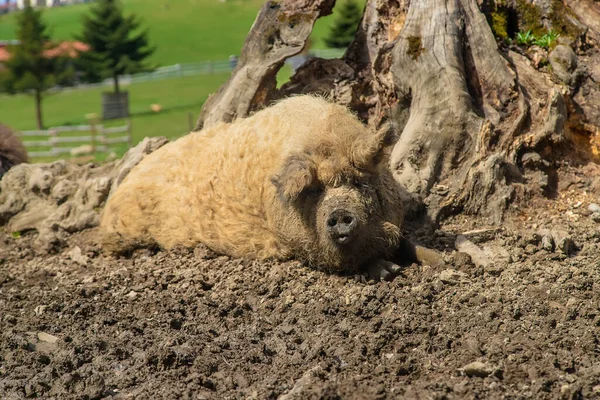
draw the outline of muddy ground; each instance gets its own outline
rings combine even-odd
[[[2,231],[0,241],[0,398],[94,399],[109,398],[195,399],[248,398],[314,399],[361,398],[451,399],[460,398],[559,399],[600,398],[600,224],[587,208],[600,200],[579,173],[572,173],[556,199],[531,202],[528,207],[514,206],[502,226],[489,226],[482,220],[464,216],[451,219],[436,230],[410,228],[409,237],[443,252],[443,263],[432,265],[409,264],[393,282],[366,283],[360,276],[335,276],[303,267],[296,262],[264,263],[219,256],[204,248],[167,252],[142,250],[125,259],[105,256],[94,242],[94,229],[74,235],[62,253],[41,256],[33,251],[34,232],[17,237]],[[457,234],[475,230],[466,236],[481,252],[477,258],[454,249]]]

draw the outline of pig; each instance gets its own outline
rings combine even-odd
[[[379,278],[387,278],[399,269],[389,259],[396,251],[402,238],[403,211],[400,190],[387,165],[387,150],[395,136],[389,124],[378,130],[368,128],[346,108],[316,96],[302,95],[287,98],[244,119],[223,123],[186,135],[148,155],[134,168],[108,200],[101,217],[102,243],[108,251],[117,253],[142,246],[157,245],[165,249],[181,246],[192,247],[201,242],[216,252],[235,257],[258,259],[298,259],[314,267],[334,272],[355,272],[365,267]]]
[[[20,140],[9,127],[0,124],[0,179],[12,167],[19,164],[28,162],[28,156],[26,148]]]

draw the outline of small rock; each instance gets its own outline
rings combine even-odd
[[[289,324],[285,324],[281,325],[281,330],[285,335],[292,333],[294,330],[294,326]]]
[[[531,169],[535,169],[539,168],[540,165],[542,165],[542,158],[538,153],[532,152],[530,153],[526,153],[521,157],[522,165],[526,168]]]
[[[551,234],[554,240],[556,247],[556,249],[560,251],[566,255],[570,255],[575,252],[576,248],[577,248],[575,243],[567,232],[559,229],[551,230]]]
[[[44,332],[38,332],[37,334],[38,340],[43,341],[41,342],[53,343],[53,344],[57,342],[58,341],[58,337],[48,334]]]
[[[446,269],[439,274],[439,278],[441,282],[449,284],[455,284],[463,282],[470,282],[466,273],[451,269]]]
[[[595,203],[591,203],[590,205],[589,203],[588,210],[591,211],[593,213],[600,213],[600,205],[599,205]]]
[[[131,291],[125,296],[131,299],[135,299],[133,298],[137,297],[138,293],[135,292],[135,291]]]
[[[486,267],[492,265],[492,260],[486,255],[482,249],[469,240],[463,235],[458,235],[455,242],[455,246],[458,251],[468,254],[471,258],[474,264],[480,267]]]
[[[574,72],[578,65],[577,57],[572,49],[568,46],[560,44],[559,43],[549,55],[549,61],[552,67],[553,74],[563,82],[569,85],[573,83],[574,77]]]
[[[488,364],[482,362],[476,361],[471,363],[464,366],[463,370],[466,375],[470,377],[486,377],[494,372],[495,368]]]
[[[564,385],[562,385],[560,389],[560,393],[563,395],[565,395],[569,394],[570,390],[570,385],[566,384]]]
[[[36,316],[38,316],[44,313],[44,312],[47,307],[48,306],[42,305],[38,305],[40,306],[35,307],[34,312]]]
[[[79,264],[83,266],[87,265],[88,259],[88,257],[83,255],[81,250],[79,246],[76,246],[68,252],[67,255],[70,259]]]
[[[542,237],[541,244],[543,249],[549,252],[553,252],[555,244],[554,245],[554,240],[551,235],[547,234]]]
[[[600,394],[600,385],[597,385],[592,388],[592,392],[595,394]]]
[[[504,247],[496,245],[491,245],[489,246],[484,246],[483,249],[484,253],[491,259],[494,260],[495,265],[505,265],[513,262],[512,256],[510,254]]]
[[[600,212],[595,212],[591,214],[590,218],[595,222],[600,222]]]

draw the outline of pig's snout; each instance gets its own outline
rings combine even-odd
[[[339,244],[347,244],[352,240],[358,224],[356,216],[352,213],[343,209],[339,209],[332,212],[327,219],[327,230],[333,240]]]

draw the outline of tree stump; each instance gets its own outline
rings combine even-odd
[[[320,0],[297,2],[285,0],[279,3],[266,2],[246,40],[240,63],[229,80],[204,106],[196,128],[245,116],[279,98],[300,93],[320,94],[351,108],[367,123],[375,127],[390,119],[400,134],[390,156],[390,166],[398,183],[411,195],[406,198],[409,211],[425,205],[429,217],[435,221],[452,214],[463,212],[487,216],[493,222],[500,222],[511,201],[536,195],[555,196],[557,189],[557,169],[562,162],[583,163],[600,162],[600,3],[591,0],[543,1],[534,3],[524,0],[499,5],[488,0],[402,0],[398,2],[368,0],[355,39],[340,60],[311,59],[296,71],[288,83],[276,90],[274,79],[284,60],[300,51],[316,18],[330,13],[333,3]],[[529,30],[533,32],[536,45],[520,45],[519,35]],[[290,14],[302,21],[298,28],[290,28]],[[547,39],[557,33],[558,40]],[[284,39],[271,43],[272,37]]]

